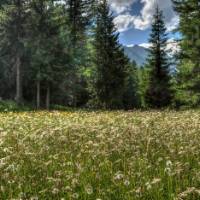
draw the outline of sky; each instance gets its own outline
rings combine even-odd
[[[152,18],[155,11],[155,5],[159,5],[160,9],[162,9],[164,14],[166,26],[170,42],[178,36],[172,31],[178,26],[178,17],[174,11],[171,0],[109,0],[110,7],[115,17],[114,22],[117,28],[120,33],[120,43],[127,46],[135,45],[136,44],[141,46],[148,47],[148,40],[151,29]]]

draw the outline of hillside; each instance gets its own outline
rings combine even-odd
[[[131,61],[135,61],[139,67],[140,66],[141,66],[145,64],[147,56],[148,56],[148,49],[145,48],[137,45],[133,45],[135,46],[124,46],[124,51],[125,53]]]

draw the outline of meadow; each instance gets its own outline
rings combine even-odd
[[[75,199],[86,200],[196,200],[200,199],[200,111],[191,110],[178,112],[172,111],[141,111],[125,112],[121,111],[105,112],[92,112],[82,111],[60,112],[56,111],[52,112],[27,112],[15,113],[11,112],[5,113],[0,113],[0,200],[15,200],[71,200]]]

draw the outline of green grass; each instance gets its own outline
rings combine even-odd
[[[22,106],[17,105],[17,103],[13,101],[9,100],[10,101],[1,101],[0,99],[0,112],[14,112],[29,111],[33,109],[29,106],[21,105]]]
[[[141,112],[137,111],[133,112],[98,112],[74,111],[62,112],[58,111],[50,112],[42,112],[0,113],[0,200],[12,199],[51,200],[71,200],[75,199],[86,200],[135,200],[139,199],[144,200],[196,200],[200,199],[200,111],[191,110],[178,112],[168,111],[159,112],[155,111]]]

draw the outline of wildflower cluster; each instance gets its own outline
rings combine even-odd
[[[158,112],[154,111],[144,112],[88,112],[78,111],[76,112],[44,112],[4,113],[0,114],[0,199],[5,200],[18,199],[23,199],[38,200],[42,199],[69,200],[77,199],[86,200],[109,200],[113,199],[126,200],[147,200],[151,199],[158,200],[196,200],[200,198],[200,111],[194,111],[174,112],[166,111]]]

